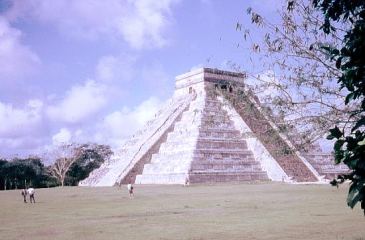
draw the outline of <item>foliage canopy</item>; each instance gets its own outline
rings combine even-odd
[[[346,106],[352,102],[360,102],[359,107],[350,113],[349,118],[357,119],[355,125],[350,129],[335,127],[331,129],[328,139],[337,139],[334,146],[336,163],[345,163],[352,171],[348,174],[340,175],[336,180],[332,181],[333,186],[350,179],[351,182],[347,202],[352,209],[359,201],[365,215],[365,2],[361,0],[354,0],[350,1],[344,0],[313,0],[313,5],[322,11],[324,16],[324,23],[322,26],[323,33],[330,34],[336,29],[332,26],[338,22],[348,22],[351,27],[347,30],[340,47],[329,46],[323,47],[331,57],[336,64],[336,68],[340,70],[342,74],[337,78],[341,89],[348,89],[348,93],[345,99]]]

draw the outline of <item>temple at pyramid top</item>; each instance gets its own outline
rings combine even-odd
[[[216,86],[220,85],[220,87],[226,87],[228,90],[230,85],[232,90],[233,85],[237,86],[244,87],[245,74],[241,73],[225,71],[217,69],[207,68],[200,68],[191,71],[187,73],[179,75],[174,79],[176,79],[175,88],[175,94],[179,95],[183,95],[187,93],[186,90],[187,88],[191,93],[194,87],[193,85],[198,86],[205,82],[213,84]]]
[[[347,170],[344,166],[333,166],[332,161],[332,156],[318,151],[307,153],[300,153],[262,109],[257,97],[246,89],[244,84],[245,74],[208,68],[200,68],[181,75],[177,76],[174,94],[146,125],[132,136],[114,155],[99,168],[93,171],[88,178],[80,182],[80,186],[110,186],[128,183],[145,184],[175,184],[225,182],[260,181],[309,182],[323,181]]]

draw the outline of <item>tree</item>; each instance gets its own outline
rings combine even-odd
[[[352,208],[358,203],[360,203],[365,215],[365,1],[361,0],[355,0],[351,1],[343,0],[313,0],[313,5],[322,11],[324,16],[324,22],[321,28],[325,34],[330,34],[336,31],[335,24],[339,22],[343,22],[348,23],[349,27],[346,32],[340,46],[327,45],[322,48],[331,56],[331,60],[336,63],[336,67],[341,73],[337,79],[340,84],[340,89],[346,89],[348,92],[344,102],[347,106],[353,102],[358,103],[358,107],[349,114],[350,119],[354,119],[355,124],[350,128],[334,126],[330,131],[329,139],[336,139],[334,147],[336,163],[345,163],[352,171],[348,174],[340,175],[336,180],[332,181],[333,186],[348,180],[351,182],[347,200],[348,205]]]
[[[5,160],[0,160],[0,189],[12,189],[32,187],[43,187],[50,186],[49,180],[50,180],[46,172],[46,170],[42,161],[39,157],[29,157],[24,159],[20,158],[15,158],[9,161]]]
[[[0,189],[2,189],[6,190],[7,188],[7,173],[6,168],[7,160],[3,159],[0,159]]]
[[[58,147],[58,148],[54,154],[56,158],[55,162],[49,169],[51,176],[52,176],[58,180],[62,187],[64,186],[66,175],[72,165],[78,158],[80,154],[80,149],[78,149],[76,144],[62,144],[62,145]]]
[[[348,119],[349,114],[358,107],[358,102],[344,103],[347,92],[344,88],[341,92],[338,89],[337,79],[341,73],[322,46],[339,46],[346,29],[349,25],[348,23],[338,23],[332,27],[337,30],[325,35],[320,29],[325,20],[319,10],[313,7],[309,1],[301,0],[288,0],[286,7],[279,11],[280,21],[275,24],[250,8],[246,10],[256,31],[253,35],[248,26],[237,22],[236,30],[243,32],[243,40],[251,46],[249,54],[250,63],[255,72],[251,71],[247,72],[248,77],[255,80],[248,84],[253,92],[259,96],[262,104],[267,106],[267,112],[291,139],[298,148],[307,147],[317,140],[323,137],[330,128],[337,124],[343,125],[356,123]],[[233,64],[237,71],[241,69],[237,65]],[[262,30],[260,35],[257,30]]]
[[[75,162],[74,161],[66,175],[66,181],[67,185],[78,185],[78,182],[86,178],[94,169],[99,168],[102,163],[106,160],[110,158],[113,153],[108,145],[88,144],[82,144],[77,147],[78,156]]]

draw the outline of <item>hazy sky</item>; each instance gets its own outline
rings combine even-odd
[[[175,76],[186,72],[195,67],[207,66],[227,69],[229,60],[239,64],[246,68],[250,68],[247,59],[249,46],[236,47],[242,40],[242,33],[235,30],[237,21],[249,26],[249,19],[246,14],[246,9],[251,6],[267,16],[273,16],[279,1],[271,0],[252,1],[194,0],[74,0],[0,0],[0,156],[8,156],[34,154],[42,152],[56,144],[66,141],[106,143],[115,147],[120,145],[124,139],[143,125],[173,93]]]

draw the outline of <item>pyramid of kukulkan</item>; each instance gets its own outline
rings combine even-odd
[[[93,171],[88,178],[80,182],[80,186],[110,186],[128,183],[143,184],[172,184],[259,181],[310,182],[323,181],[347,170],[342,166],[334,166],[331,155],[322,153],[314,148],[311,152],[300,153],[279,129],[261,107],[258,99],[244,87],[245,74],[206,68],[201,68],[176,77],[176,83],[174,95],[156,115],[139,131],[109,160],[103,163],[101,167]]]

